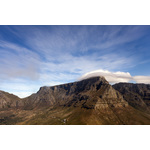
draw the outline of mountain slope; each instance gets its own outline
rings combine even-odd
[[[19,101],[19,107],[12,107],[5,109],[1,109],[0,114],[0,124],[63,124],[61,125],[68,124],[150,124],[150,114],[147,113],[140,110],[135,107],[132,107],[123,97],[120,93],[116,90],[106,81],[104,77],[95,77],[76,82],[60,85],[48,87],[41,87],[38,92],[24,99],[19,100],[16,98],[11,101],[15,101],[13,102]],[[1,103],[1,97],[0,100]]]
[[[17,107],[18,107],[18,106],[20,102],[20,98],[12,94],[6,93],[8,92],[0,91],[0,109],[8,108]]]
[[[145,112],[150,113],[150,84],[141,84],[125,83],[120,83],[113,85],[113,89],[114,88],[120,92],[124,97],[124,98],[129,104],[135,108]]]

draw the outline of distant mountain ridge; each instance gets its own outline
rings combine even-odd
[[[107,80],[103,77],[94,77],[90,78],[76,82],[48,87],[41,87],[38,92],[28,97],[21,99],[13,95],[0,91],[0,119],[0,124],[150,124],[150,117],[148,109],[144,112],[145,106],[148,108],[149,102],[149,94],[145,94],[144,101],[143,99],[138,102],[138,107],[131,102],[127,97],[125,93],[129,93],[128,92],[123,84],[118,84],[111,86]],[[136,102],[133,103],[137,104]]]

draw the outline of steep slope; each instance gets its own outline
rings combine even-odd
[[[113,85],[113,89],[114,88],[120,92],[124,97],[124,98],[129,104],[135,108],[145,112],[150,113],[150,84],[141,84],[125,83],[120,83]]]

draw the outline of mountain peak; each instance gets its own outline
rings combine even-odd
[[[85,80],[93,80],[91,79],[100,80],[107,81],[108,82],[105,78],[104,76],[93,76],[89,77],[82,77],[78,80],[80,81]]]

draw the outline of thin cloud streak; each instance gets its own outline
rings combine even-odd
[[[0,77],[6,79],[6,80],[10,78],[16,78],[20,77],[29,78],[33,80],[37,79],[38,77],[38,69],[40,62],[40,60],[37,54],[25,48],[9,42],[0,41],[0,49],[1,53],[0,60]]]

